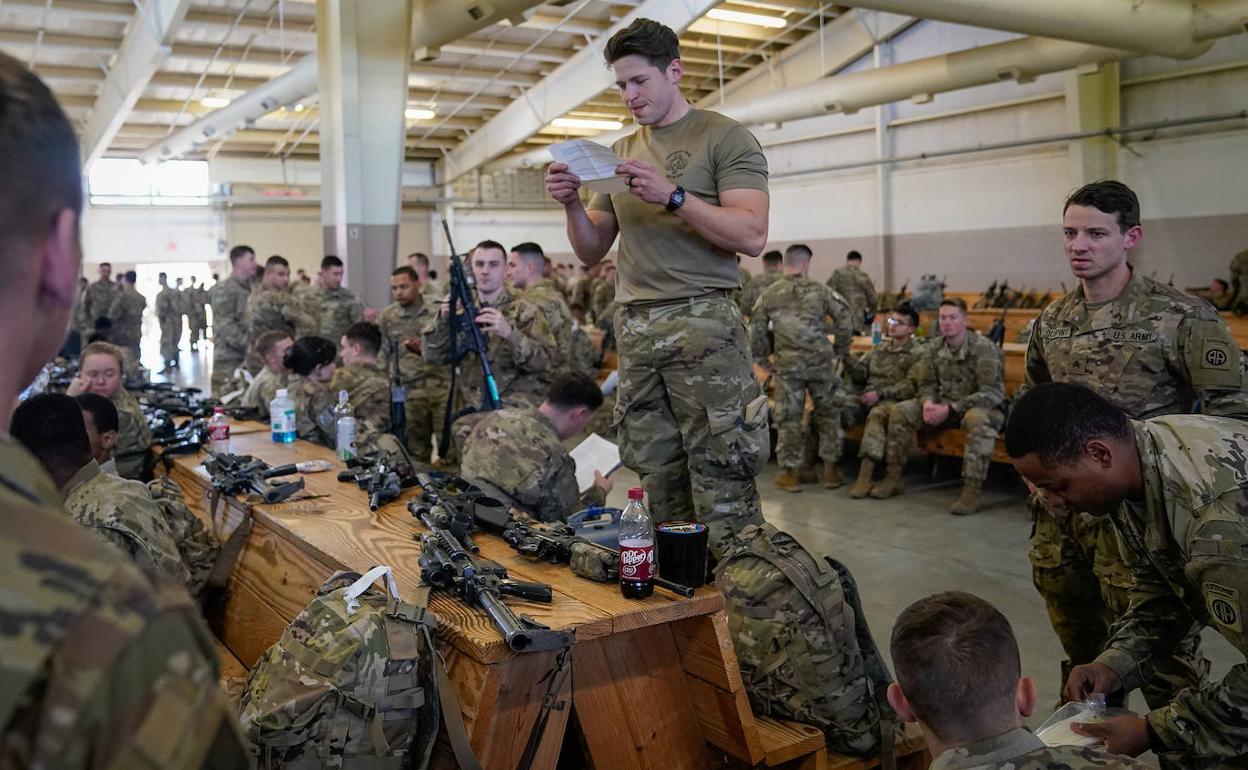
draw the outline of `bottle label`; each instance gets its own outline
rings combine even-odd
[[[355,458],[357,454],[356,433],[354,424],[340,423],[337,428],[337,452],[339,459],[345,462]]]
[[[295,410],[292,408],[273,413],[271,421],[272,431],[276,434],[285,434],[294,433],[296,430]]]
[[[211,442],[225,441],[229,440],[230,428],[229,422],[221,424],[210,424],[208,427],[208,440]]]
[[[633,581],[649,581],[653,577],[655,557],[653,543],[639,540],[637,545],[620,543],[620,576],[622,580]]]

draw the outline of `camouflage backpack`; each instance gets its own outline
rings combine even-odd
[[[725,595],[729,627],[749,699],[756,713],[819,726],[830,750],[861,758],[882,756],[886,767],[892,764],[897,720],[884,698],[890,677],[871,636],[861,607],[856,584],[847,569],[833,558],[818,559],[787,534],[767,524],[743,528],[716,568],[716,588]]]
[[[422,591],[416,603],[401,602],[390,567],[377,567],[362,575],[344,571],[333,575],[252,669],[239,707],[243,729],[254,747],[259,768],[291,770],[314,768],[422,769],[428,766],[443,711],[448,712],[448,733],[458,756],[467,743],[459,708],[432,639],[437,618],[424,606],[428,591]],[[460,767],[480,769],[470,752],[460,759]],[[384,575],[389,594],[371,589],[373,582]]]

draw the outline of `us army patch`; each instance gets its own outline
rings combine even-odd
[[[1123,341],[1137,343],[1152,343],[1157,341],[1159,335],[1157,331],[1136,330],[1128,329],[1110,329],[1105,332],[1105,338],[1114,341]]]
[[[1210,617],[1223,627],[1242,634],[1242,621],[1238,590],[1210,582],[1204,582],[1203,589],[1207,609]]]
[[[1048,340],[1064,338],[1068,338],[1072,336],[1073,331],[1073,327],[1065,326],[1067,327],[1049,328],[1044,331],[1043,338]]]

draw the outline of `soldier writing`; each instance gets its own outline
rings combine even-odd
[[[734,532],[762,520],[754,478],[769,457],[767,401],[753,373],[748,341],[732,292],[741,286],[735,253],[760,254],[767,240],[769,202],[766,160],[757,141],[744,126],[721,115],[692,107],[679,90],[684,69],[675,32],[656,21],[641,18],[614,34],[604,50],[622,100],[640,129],[612,147],[626,161],[615,170],[628,182],[627,192],[593,195],[587,208],[578,196],[581,180],[557,162],[548,167],[546,179],[549,195],[564,207],[569,238],[577,256],[586,266],[598,264],[620,237],[614,334],[620,362],[615,420],[624,463],[640,475],[657,520],[699,518],[711,528],[711,550],[718,554]]]

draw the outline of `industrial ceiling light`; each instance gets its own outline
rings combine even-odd
[[[405,118],[409,120],[427,120],[436,117],[436,113],[433,109],[415,108],[407,108],[404,112]]]
[[[581,118],[557,118],[552,121],[552,126],[559,128],[591,129],[612,130],[618,130],[623,127],[623,123],[616,120]]]
[[[772,16],[720,8],[716,8],[707,12],[706,17],[717,21],[732,22],[775,29],[783,28],[788,24],[784,19]]]
[[[231,99],[219,96],[208,96],[201,98],[200,102],[202,106],[215,109],[226,107],[231,103]]]

